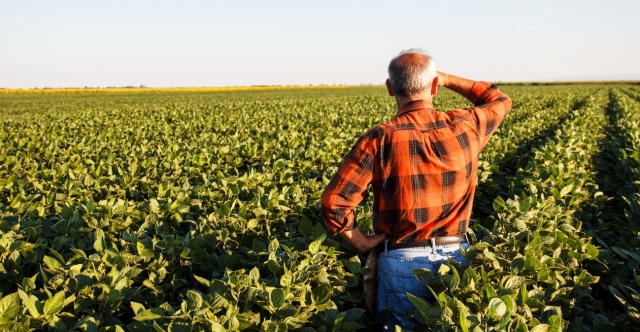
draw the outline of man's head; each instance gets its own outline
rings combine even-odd
[[[390,94],[399,97],[410,98],[425,94],[429,95],[433,95],[437,86],[437,75],[434,61],[426,52],[420,49],[412,49],[403,51],[397,56],[391,60],[388,69],[389,78],[387,81],[387,86]]]

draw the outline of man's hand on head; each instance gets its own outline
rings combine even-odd
[[[468,98],[470,94],[474,84],[476,81],[468,79],[445,73],[437,71],[437,74],[439,87],[445,87],[467,98]]]
[[[387,234],[376,234],[368,235],[363,232],[358,226],[352,230],[345,231],[339,234],[341,237],[355,249],[359,252],[364,253],[368,252],[382,242],[385,238]]]
[[[437,71],[438,83],[438,87],[441,87],[445,86],[447,82],[448,74],[441,72]]]

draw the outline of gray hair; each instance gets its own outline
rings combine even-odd
[[[421,49],[404,50],[397,56],[392,59],[388,68],[389,79],[391,88],[395,95],[406,97],[414,96],[430,88],[433,80],[437,76],[435,65],[433,58]]]

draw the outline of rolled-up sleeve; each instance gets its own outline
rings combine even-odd
[[[475,118],[477,131],[481,144],[481,148],[485,147],[488,141],[494,132],[501,123],[508,112],[510,111],[512,103],[510,97],[499,90],[497,86],[486,82],[479,81],[474,84],[470,92],[468,98],[475,106],[472,110]]]
[[[373,178],[374,158],[375,154],[372,150],[373,143],[363,135],[357,142],[338,170],[333,178],[323,193],[321,200],[322,212],[328,232],[331,236],[355,228],[355,216],[354,211],[357,206],[364,198],[364,194]]]

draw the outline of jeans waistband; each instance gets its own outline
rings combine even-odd
[[[427,240],[405,243],[395,244],[397,243],[386,243],[386,249],[389,250],[424,247],[431,247],[434,249],[439,246],[448,247],[453,247],[457,248],[460,243],[469,243],[469,241],[466,233],[460,234],[451,236],[447,236],[435,237]]]

